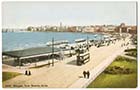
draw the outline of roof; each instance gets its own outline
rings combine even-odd
[[[86,39],[76,39],[75,42],[82,42],[86,41]]]
[[[53,52],[52,51],[52,47],[37,47],[33,48],[30,48],[21,50],[9,51],[4,52],[1,54],[13,57],[20,57],[18,58],[23,57],[31,56],[45,54]],[[58,48],[54,48],[54,52],[57,52],[61,50]]]

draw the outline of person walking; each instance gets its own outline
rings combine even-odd
[[[88,70],[87,72],[86,75],[87,73],[87,78],[91,77],[90,76],[90,72]]]
[[[83,71],[83,75],[85,79],[86,77],[86,71]]]
[[[25,74],[26,76],[28,74],[26,69]]]
[[[29,69],[29,75],[31,75],[31,71]]]

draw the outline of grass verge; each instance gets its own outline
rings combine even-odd
[[[120,74],[116,69],[114,70],[118,72],[114,74],[115,73],[111,74],[113,73],[108,73],[104,72],[99,75],[87,88],[136,88],[137,86],[137,61],[132,59],[127,58],[120,56],[116,58],[115,61],[107,68],[114,67],[122,67],[120,68],[125,70],[126,68],[134,72],[128,74],[124,73],[121,72]],[[107,70],[106,68],[105,72]],[[110,70],[109,68],[108,70]]]
[[[2,72],[2,81],[5,81],[15,77],[19,75],[21,75],[21,73],[13,72]]]

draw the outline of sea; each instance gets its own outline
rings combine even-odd
[[[51,39],[54,38],[54,41],[64,40],[68,40],[70,44],[71,43],[75,43],[73,42],[77,39],[85,39],[89,38],[88,39],[96,40],[100,40],[104,37],[103,36],[102,34],[92,33],[85,33],[69,32],[2,32],[2,51],[10,51],[24,49],[28,48],[37,47],[46,46],[46,43],[53,40]]]

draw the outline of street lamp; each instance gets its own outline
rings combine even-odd
[[[54,38],[52,38],[52,66],[54,66]]]
[[[89,41],[88,43],[89,37],[87,35],[87,50],[89,50]]]

